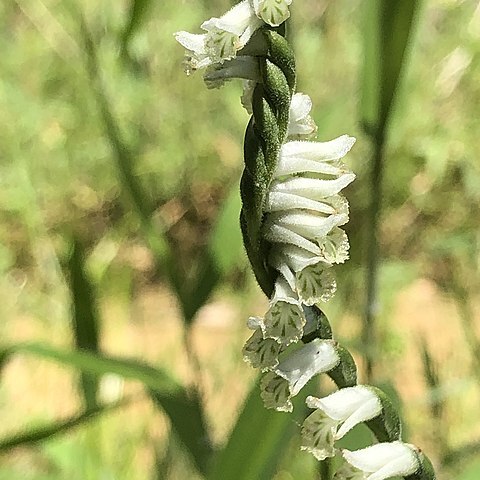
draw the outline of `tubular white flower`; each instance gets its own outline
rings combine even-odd
[[[392,477],[413,475],[420,467],[418,456],[418,449],[413,445],[397,441],[389,443],[381,443],[356,451],[343,450],[342,454],[347,462],[358,471],[362,472],[364,476],[359,478],[367,480],[384,480]],[[352,477],[345,477],[335,476],[335,480],[340,480]]]
[[[328,180],[312,178],[295,177],[282,181],[277,181],[272,184],[271,191],[300,195],[312,200],[322,201],[339,193],[344,188],[350,184],[355,178],[354,173],[345,173],[336,178]]]
[[[319,461],[335,455],[334,442],[340,439],[357,424],[373,419],[381,413],[382,407],[380,400],[373,390],[366,386],[360,385],[339,390],[328,396],[321,399],[310,396],[306,399],[307,407],[317,409],[304,422],[302,428],[302,450],[306,450],[313,454]]]
[[[348,152],[356,141],[354,137],[350,137],[347,135],[343,135],[335,139],[327,142],[295,141],[287,142],[282,148],[282,155],[291,158],[293,162],[300,158],[304,158],[317,161],[327,161],[338,160],[344,157]]]
[[[288,136],[291,140],[297,137],[307,137],[313,134],[317,131],[317,127],[310,114],[312,107],[312,103],[311,99],[308,95],[300,93],[295,93],[292,98],[290,108],[288,130]]]
[[[285,346],[298,341],[303,336],[303,328],[306,322],[304,314],[297,296],[293,291],[287,281],[280,275],[275,284],[275,292],[270,304],[270,307],[265,316],[264,323],[264,337],[273,339]]]
[[[208,89],[218,88],[224,85],[225,81],[235,78],[237,78],[256,81],[260,79],[260,75],[258,63],[254,57],[246,56],[240,56],[230,60],[223,62],[225,63],[211,65],[207,70],[204,76],[204,81]]]
[[[293,353],[280,363],[273,371],[266,374],[261,383],[261,395],[266,408],[273,408],[279,411],[291,412],[293,408],[291,398],[297,395],[306,383],[314,376],[320,373],[327,372],[336,367],[340,361],[334,342],[330,340],[326,340],[314,339],[313,341],[305,345]]]
[[[243,0],[219,18],[212,18],[204,22],[200,27],[208,33],[197,35],[182,31],[175,33],[175,38],[187,50],[187,63],[186,70],[188,74],[198,69],[207,67],[212,64],[219,63],[235,58],[237,52],[243,48],[263,22],[256,14],[249,0]]]
[[[290,17],[290,13],[288,8],[291,4],[293,0],[252,0],[255,11],[258,17],[262,19],[266,23],[272,26],[278,26]]]

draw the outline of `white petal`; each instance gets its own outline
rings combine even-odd
[[[324,398],[307,397],[307,405],[311,408],[315,408],[323,411],[326,415],[342,424],[335,436],[336,441],[341,438],[356,425],[374,418],[380,414],[382,410],[382,406],[380,400],[371,388],[366,386],[360,385],[358,386],[341,389]]]
[[[279,259],[286,263],[290,269],[296,272],[303,270],[307,266],[315,264],[323,260],[320,256],[314,254],[302,248],[300,248],[294,245],[280,245],[274,249],[278,255]]]
[[[318,161],[322,161],[337,160],[345,156],[354,144],[356,139],[347,135],[343,135],[335,139],[327,142],[293,141],[288,142],[282,146],[281,155],[299,157],[299,156]]]
[[[303,178],[297,177],[286,180],[282,182],[276,182],[272,184],[271,191],[287,193],[300,195],[313,200],[320,200],[337,194],[355,179],[355,175],[352,173],[345,173],[336,179],[328,180],[309,178]]]
[[[281,362],[275,370],[276,374],[285,379],[289,382],[291,396],[297,395],[301,389],[311,378],[317,374],[329,371],[339,363],[340,359],[334,345],[334,341],[315,339],[298,350]]]
[[[326,302],[334,296],[337,286],[334,275],[328,270],[326,270],[325,266],[331,266],[330,264],[326,264],[323,262],[318,262],[317,264],[308,266],[301,271],[297,273],[296,277],[297,281],[296,284],[300,299],[303,303],[309,306],[321,302]]]
[[[303,157],[293,156],[284,156],[280,155],[275,171],[274,176],[276,178],[287,175],[292,174],[307,172],[336,176],[341,175],[349,171],[344,168],[341,168],[326,162],[320,162]]]
[[[261,392],[261,396],[264,402],[264,406],[269,409],[272,408],[278,411],[291,412],[293,409],[293,405],[290,399],[291,395],[289,382],[287,380],[273,372],[268,372],[263,378],[260,384]]]
[[[325,397],[320,399],[313,397],[307,397],[307,405],[311,408],[317,408],[322,409],[329,417],[343,422],[364,404],[372,399],[377,402],[376,413],[372,417],[379,414],[381,409],[380,401],[374,391],[366,386],[362,385],[358,385],[353,387],[343,388]]]
[[[186,49],[197,54],[206,54],[205,46],[205,42],[206,34],[193,34],[185,31],[181,31],[174,34],[176,40]]]
[[[264,339],[263,336],[262,329],[260,328],[255,331],[245,344],[243,350],[243,356],[244,360],[250,363],[253,368],[260,368],[263,370],[272,369],[278,365],[278,356],[281,350],[281,345],[271,338]]]
[[[301,211],[292,210],[285,212],[276,212],[269,215],[266,224],[274,224],[280,227],[284,227],[301,236],[310,240],[320,239],[326,235],[335,227],[345,224],[348,220],[348,215],[343,214],[324,216],[314,214]],[[303,245],[297,245],[303,247]]]
[[[269,224],[266,224],[264,234],[265,239],[274,242],[296,245],[317,255],[321,253],[320,247],[314,243],[308,240],[302,236],[285,227],[277,225],[273,223]]]
[[[302,93],[295,93],[292,98],[290,108],[290,119],[296,122],[308,116],[312,108],[312,102],[311,98],[307,95]]]
[[[291,4],[292,0],[253,0],[253,4],[255,9],[256,14],[266,23],[272,26],[278,26],[289,18],[290,14],[288,7]]]
[[[336,226],[323,240],[323,242],[318,242],[321,249],[323,258],[330,263],[344,263],[349,257],[349,244],[347,234],[341,229]]]
[[[303,423],[301,431],[302,440],[301,449],[313,454],[317,460],[321,461],[329,457],[333,457],[335,454],[334,443],[334,435],[338,423],[327,416],[321,410],[317,410],[307,417]]]
[[[306,322],[304,314],[297,296],[283,277],[280,277],[276,279],[274,295],[270,307],[265,316],[264,321],[265,328],[264,331],[265,336],[274,339],[283,345],[288,345],[299,340],[303,335],[303,327]]]
[[[334,214],[335,210],[332,206],[326,203],[314,200],[311,200],[302,196],[288,193],[272,191],[268,194],[265,211],[270,212],[295,209],[306,209],[328,214]]]
[[[240,56],[224,62],[220,64],[215,64],[208,69],[204,76],[204,80],[208,88],[216,88],[222,86],[225,81],[236,78],[256,81],[260,79],[260,73],[258,63],[254,57],[244,56]]]
[[[371,474],[366,477],[367,480],[384,480],[396,476],[406,476],[414,474],[417,470],[419,466],[418,459],[416,453],[416,448],[412,445],[396,441],[391,443],[380,443],[364,449],[353,451],[343,450],[343,455],[347,462],[366,473]]]
[[[298,135],[299,136],[307,136],[316,132],[317,127],[309,114],[312,107],[312,102],[309,96],[301,93],[295,93],[292,98],[290,108],[288,130],[288,136],[291,137]]]

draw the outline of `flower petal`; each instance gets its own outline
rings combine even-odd
[[[366,480],[384,480],[396,476],[406,476],[414,474],[419,467],[419,461],[416,453],[417,449],[412,445],[397,441],[389,443],[381,443],[356,451],[343,450],[342,454],[347,462],[356,468],[368,474]]]
[[[280,153],[285,156],[302,157],[318,161],[328,161],[341,159],[346,155],[356,141],[356,139],[347,135],[343,135],[335,139],[327,142],[295,141],[290,141],[283,145]]]
[[[335,455],[334,442],[334,436],[338,422],[329,417],[322,410],[317,410],[307,417],[303,423],[301,431],[302,440],[301,449],[313,454],[316,459],[320,461]]]

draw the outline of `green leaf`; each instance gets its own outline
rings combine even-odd
[[[198,469],[202,473],[206,475],[212,452],[212,445],[208,435],[205,433],[208,431],[204,414],[198,397],[191,398],[187,397],[186,393],[180,393],[174,396],[157,391],[152,390],[151,395],[156,405],[164,411],[170,418],[176,422],[172,425],[180,441],[187,446]]]
[[[418,0],[394,0],[387,2],[380,0],[368,0],[364,3],[366,16],[363,30],[364,36],[364,63],[361,112],[362,121],[367,132],[378,139],[384,137],[395,94],[398,89],[402,67],[405,62],[408,43],[411,37],[414,21],[422,2]]]
[[[201,405],[196,397],[190,398],[184,387],[164,371],[137,360],[116,358],[84,351],[66,351],[43,345],[27,343],[10,346],[6,351],[0,353],[0,358],[17,353],[26,353],[52,360],[94,375],[100,375],[111,373],[130,379],[139,381],[149,388],[154,399],[169,417],[173,429],[193,459],[200,472],[204,472],[211,450],[211,442],[205,424]],[[187,432],[186,424],[192,425],[191,431]]]
[[[268,479],[272,477],[293,433],[298,427],[298,423],[303,421],[305,412],[303,395],[294,399],[294,409],[292,414],[288,414],[265,409],[261,399],[257,382],[250,392],[235,426],[224,449],[217,454],[213,468],[208,477],[209,480],[237,480]]]
[[[78,426],[84,424],[102,414],[124,406],[128,404],[129,400],[122,400],[122,401],[107,405],[97,406],[86,410],[67,419],[39,427],[33,428],[29,428],[24,432],[17,433],[8,437],[0,439],[0,452],[7,451],[17,447],[31,445],[48,439],[58,434],[65,433]]]
[[[68,278],[72,301],[72,323],[75,342],[77,348],[81,350],[86,350],[94,352],[98,352],[99,348],[97,305],[94,286],[90,281],[84,269],[85,263],[85,252],[78,238],[74,238],[72,244],[70,255],[68,261]],[[82,372],[80,381],[86,408],[89,409],[96,407],[96,399],[98,387],[98,379],[90,374]]]

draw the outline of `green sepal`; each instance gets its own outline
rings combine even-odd
[[[419,451],[416,454],[419,465],[418,470],[414,474],[404,477],[404,480],[436,480],[436,476],[433,465],[427,456],[423,452]]]
[[[402,432],[401,421],[398,413],[392,402],[383,391],[376,387],[368,386],[369,389],[377,396],[380,401],[382,409],[381,413],[376,417],[365,422],[369,429],[372,431],[379,442],[387,442],[400,441]]]
[[[357,383],[357,368],[354,360],[351,354],[345,348],[338,344],[336,347],[340,360],[339,364],[327,373],[330,377],[340,389],[343,388],[355,386]]]
[[[304,328],[304,334],[301,340],[305,344],[310,342],[316,338],[323,339],[331,339],[333,338],[331,326],[326,316],[322,310],[315,305],[310,306],[302,305],[303,310],[306,320],[306,324]]]

